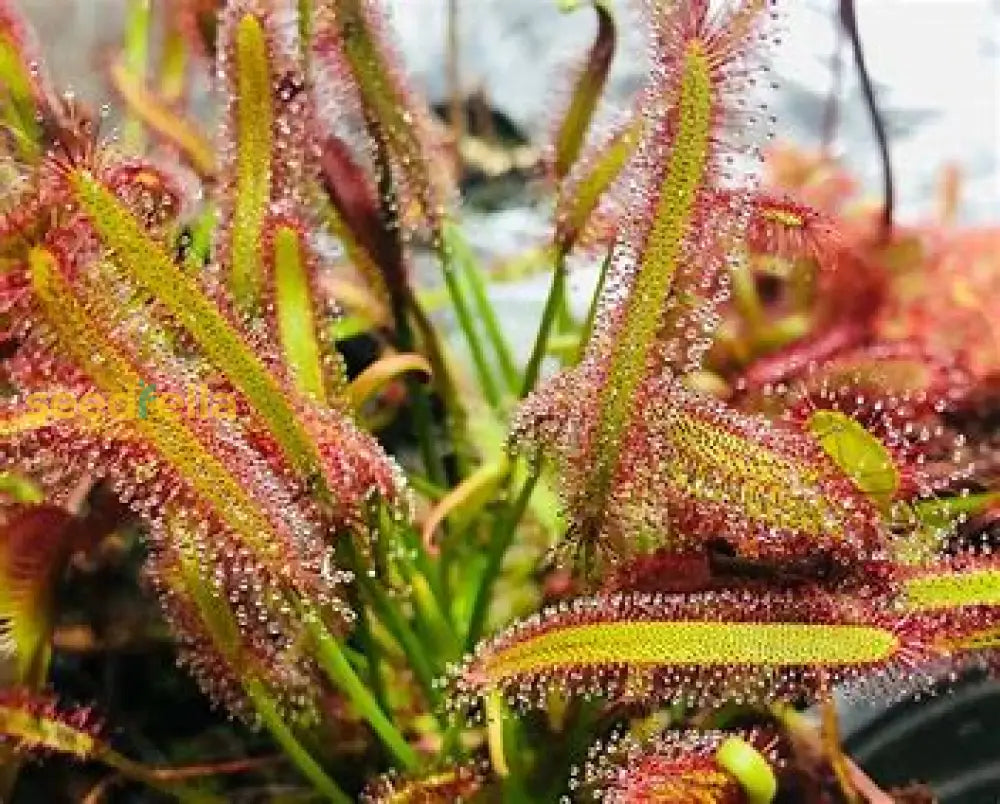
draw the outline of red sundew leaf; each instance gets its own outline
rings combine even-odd
[[[683,701],[714,706],[727,699],[753,703],[790,695],[816,696],[827,682],[841,684],[848,694],[880,695],[902,690],[904,695],[932,682],[934,673],[963,651],[989,646],[982,637],[996,620],[997,609],[984,607],[916,613],[888,609],[880,598],[834,595],[815,589],[758,594],[740,591],[679,595],[614,595],[580,599],[530,617],[480,645],[455,674],[455,706],[465,706],[498,689],[520,706],[540,706],[550,691],[644,702]]]
[[[11,744],[17,752],[34,753],[55,753],[68,754],[80,760],[88,760],[101,752],[104,747],[98,737],[102,726],[90,709],[81,707],[69,709],[59,706],[53,697],[31,692],[22,688],[0,689],[0,744]]]
[[[688,594],[698,592],[743,590],[749,593],[764,593],[775,590],[808,587],[818,583],[835,584],[839,590],[855,589],[893,589],[897,579],[898,569],[892,562],[868,562],[859,567],[853,566],[849,570],[835,565],[823,553],[807,554],[778,563],[746,559],[721,551],[721,538],[718,544],[709,544],[706,550],[696,553],[679,554],[663,548],[627,561],[615,567],[602,584],[601,593]]]
[[[827,155],[807,152],[788,144],[784,144],[768,147],[765,152],[765,185],[782,192],[792,192],[803,201],[829,214],[842,213],[848,201],[857,195],[858,187],[857,181]]]
[[[578,465],[564,480],[572,516],[571,529],[588,551],[611,529],[619,531],[609,540],[619,549],[628,526],[618,527],[613,499],[628,496],[616,483],[630,476],[620,469],[628,455],[631,469],[642,463],[628,447],[631,430],[643,424],[632,419],[649,378],[667,371],[688,372],[699,365],[725,291],[727,264],[733,244],[740,239],[743,195],[717,192],[734,178],[726,160],[744,149],[735,134],[753,121],[732,99],[745,91],[761,70],[755,60],[769,12],[764,0],[746,0],[709,19],[707,4],[649,4],[655,86],[649,87],[643,109],[646,119],[641,143],[628,175],[635,188],[608,275],[608,280],[586,356],[571,378],[553,383],[533,396],[519,417],[515,432],[549,430],[548,442],[561,440],[563,466]],[[553,439],[549,426],[530,422],[535,414],[554,422],[586,396],[596,398],[593,412],[567,417],[563,435]],[[575,386],[580,393],[576,403],[544,398]],[[632,532],[626,538],[643,539],[647,534]],[[653,508],[652,497],[637,504]],[[659,100],[664,96],[675,101],[667,105]]]
[[[572,522],[586,522],[599,502],[603,507],[603,527],[599,540],[588,544],[586,533],[570,530],[569,544],[583,550],[595,549],[599,556],[618,562],[659,547],[673,553],[695,553],[714,543],[728,544],[738,557],[804,571],[804,559],[814,560],[817,571],[826,566],[840,582],[862,565],[886,559],[887,533],[878,508],[830,459],[813,437],[799,427],[744,414],[701,396],[669,378],[647,380],[632,401],[644,415],[624,436],[611,494],[600,502],[588,495],[587,477],[591,470],[586,413],[579,408],[578,400],[590,392],[587,385],[576,387],[566,381],[586,377],[578,371],[561,374],[527,403],[533,429],[523,427],[514,431],[557,453],[565,501]],[[557,404],[556,410],[544,410],[539,403]]]
[[[787,385],[765,386],[758,395],[751,394],[739,400],[743,406],[765,408],[778,406],[785,418],[803,423],[817,410],[839,411],[857,421],[889,450],[900,473],[899,499],[909,499],[956,487],[969,478],[969,457],[959,438],[944,426],[949,413],[958,411],[971,392],[972,382],[969,371],[949,357],[912,343],[876,343],[844,353],[823,364],[809,366]],[[952,465],[948,473],[943,472],[947,463]],[[927,468],[934,465],[933,475]]]
[[[890,340],[905,339],[924,344],[935,350],[960,356],[978,379],[1000,370],[1000,336],[995,313],[1000,307],[1000,228],[958,231],[946,234],[930,245],[928,256],[914,269],[901,272],[894,282],[889,303],[879,323],[879,335]]]
[[[793,200],[759,194],[752,197],[746,243],[750,254],[796,261],[792,270],[813,270],[817,288],[810,312],[811,332],[804,338],[756,360],[739,377],[737,383],[740,389],[755,390],[784,381],[793,381],[812,364],[820,364],[842,352],[864,344],[872,338],[886,299],[887,277],[883,267],[867,258],[849,244],[837,223],[823,214]]]
[[[53,506],[17,506],[3,512],[3,521],[0,527],[0,657],[13,659],[15,677],[20,683],[33,686],[43,682],[54,619],[54,598],[55,586],[73,547],[69,525],[72,517],[66,510]]]
[[[3,421],[0,449],[28,469],[53,466],[61,473],[98,473],[149,524],[150,570],[187,648],[184,653],[206,691],[232,707],[241,696],[240,668],[258,667],[278,701],[285,701],[292,712],[305,698],[295,690],[308,689],[312,664],[294,648],[302,640],[302,621],[282,599],[302,595],[319,607],[331,628],[345,628],[351,617],[336,588],[347,579],[328,562],[327,524],[314,504],[302,495],[276,449],[263,452],[241,432],[238,420],[191,417],[191,409],[159,404],[143,417],[136,407],[143,382],[162,400],[180,386],[162,364],[154,371],[125,352],[114,339],[128,335],[115,326],[114,315],[94,318],[95,311],[110,300],[99,290],[68,281],[48,256],[35,253],[32,263],[33,299],[28,337],[71,356],[91,381],[88,387],[80,376],[76,390],[123,396],[128,404],[120,421],[108,421],[106,416],[42,416],[40,421],[26,421],[24,411]],[[197,615],[184,614],[187,597],[164,579],[172,576],[177,537],[171,530],[175,510],[184,511],[200,564],[244,624],[238,653],[219,651]],[[358,433],[341,416],[313,419],[317,453],[331,483],[343,490],[372,477],[357,471],[344,450],[378,451],[373,441]],[[367,505],[368,485],[353,506]],[[77,397],[67,394],[71,409]]]
[[[420,777],[405,777],[393,772],[383,775],[367,785],[360,797],[361,804],[405,804],[409,802],[416,804],[447,804],[470,800],[483,788],[485,779],[484,769],[474,764],[464,764],[439,770]]]
[[[588,760],[582,771],[574,769],[571,789],[586,791],[587,799],[609,804],[745,804],[749,802],[771,800],[764,795],[769,791],[773,797],[774,773],[771,766],[779,766],[782,761],[775,746],[777,740],[764,734],[708,731],[669,731],[644,743],[630,737],[613,736],[605,743],[597,743],[588,751]],[[748,792],[736,777],[723,768],[725,752],[737,741],[755,755],[754,769],[762,772],[747,780],[759,797],[748,797]],[[718,758],[722,750],[723,762]]]
[[[402,60],[390,41],[384,10],[373,0],[324,0],[317,5],[314,45],[315,57],[326,68],[319,81],[321,96],[328,96],[338,117],[351,117],[360,122],[359,130],[363,138],[371,137],[377,142],[375,162],[385,161],[392,172],[394,188],[400,199],[399,220],[407,227],[414,219],[433,233],[438,233],[452,190],[448,170],[427,108],[415,99],[400,69]]]
[[[401,294],[407,283],[405,260],[397,232],[390,229],[383,220],[377,190],[370,177],[354,158],[348,146],[339,137],[331,136],[323,140],[319,164],[323,186],[335,212],[335,232],[344,244],[347,254],[381,302],[388,308],[391,303],[391,294]]]

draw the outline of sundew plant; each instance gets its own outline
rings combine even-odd
[[[379,0],[131,0],[122,45],[98,61],[112,104],[92,110],[59,88],[14,0],[0,0],[0,459],[0,799],[61,801],[610,802],[932,801],[927,790],[883,791],[841,750],[834,695],[879,702],[945,692],[965,670],[993,671],[1000,642],[1000,566],[990,553],[1000,506],[1000,358],[993,319],[1000,308],[1000,233],[956,226],[957,181],[946,172],[934,220],[910,228],[894,221],[888,151],[849,0],[840,8],[882,147],[887,191],[882,205],[858,203],[852,181],[829,155],[774,145],[782,130],[767,100],[781,90],[768,65],[784,34],[778,0],[575,2],[565,10],[594,18],[594,43],[566,73],[539,174],[553,214],[548,242],[526,244],[517,265],[486,266],[463,231],[464,119],[440,120],[409,85]],[[491,285],[531,272],[552,277],[529,359],[515,359],[513,329],[491,303]],[[649,72],[630,112],[608,116],[601,103],[622,25],[645,31]],[[129,654],[157,652],[145,710],[81,679]],[[569,273],[600,266],[589,313],[574,317],[566,298]],[[108,565],[135,605],[155,604],[145,619],[108,607]],[[195,702],[196,719],[171,730],[170,694]],[[225,415],[192,415],[191,392],[225,402]],[[416,262],[434,264],[438,281],[417,280]],[[166,703],[153,687],[173,678]]]

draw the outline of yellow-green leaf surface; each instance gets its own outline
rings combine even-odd
[[[671,622],[632,621],[572,625],[550,630],[511,644],[485,657],[479,671],[485,684],[494,685],[522,675],[536,675],[560,668],[587,668],[623,664],[639,668],[661,666],[729,667],[735,665],[751,665],[763,667],[802,666],[818,667],[882,662],[892,657],[898,646],[896,637],[885,629],[867,626],[790,623],[728,623],[683,621]]]
[[[658,334],[665,302],[678,267],[682,243],[691,223],[697,194],[708,166],[711,131],[712,87],[711,66],[702,42],[695,40],[689,44],[684,55],[677,110],[678,128],[642,261],[626,306],[622,328],[615,338],[606,385],[601,394],[596,449],[585,497],[599,510],[603,508],[618,461],[622,434],[629,421],[636,393],[646,367],[646,357]]]
[[[247,14],[237,23],[235,53],[236,82],[235,109],[236,141],[235,192],[232,227],[231,285],[234,296],[243,306],[253,306],[259,302],[263,272],[260,248],[262,230],[271,194],[273,138],[273,116],[270,63],[265,32],[260,22],[254,15]]]
[[[283,449],[292,464],[305,479],[322,479],[318,455],[284,391],[233,327],[198,288],[190,276],[180,270],[163,247],[146,233],[138,222],[111,192],[86,171],[75,171],[70,178],[76,197],[104,243],[113,253],[116,264],[135,282],[144,288],[164,306],[236,388],[248,399]]]
[[[853,481],[858,488],[885,508],[889,505],[899,486],[899,475],[890,454],[884,445],[855,420],[838,411],[821,410],[813,413],[808,422],[808,427],[823,448],[840,469]]]
[[[328,403],[324,376],[322,352],[318,341],[314,305],[304,262],[299,232],[286,225],[278,229],[274,238],[274,272],[275,304],[280,342],[284,358],[297,388],[305,394],[324,404]]]

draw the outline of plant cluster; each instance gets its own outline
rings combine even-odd
[[[460,228],[461,125],[449,132],[408,87],[377,0],[169,0],[131,3],[124,45],[107,62],[107,78],[124,111],[120,130],[52,85],[33,37],[8,0],[0,0],[0,168],[5,184],[0,222],[0,453],[4,465],[0,563],[0,654],[9,680],[0,696],[0,797],[12,793],[26,755],[62,755],[109,769],[86,799],[98,801],[119,784],[193,801],[236,800],[253,777],[279,785],[266,799],[401,802],[501,801],[731,802],[887,800],[839,749],[833,691],[879,699],[934,690],[939,681],[974,666],[992,669],[1000,636],[1000,566],[990,554],[999,499],[1000,358],[993,319],[1000,304],[1000,235],[954,226],[955,180],[945,182],[941,221],[909,229],[894,223],[888,200],[879,210],[857,204],[852,183],[830,158],[772,146],[770,51],[780,43],[780,4],[771,0],[645,0],[638,11],[649,42],[648,79],[629,113],[608,124],[599,110],[619,31],[609,2],[592,0],[597,35],[572,83],[543,165],[554,208],[551,238],[518,269],[549,272],[552,284],[529,359],[520,366],[487,291],[513,269],[485,270]],[[279,753],[164,765],[131,758],[88,706],[64,704],[50,684],[67,585],[109,542],[138,532],[144,546],[143,587],[158,600],[180,663],[214,704]],[[97,416],[70,405],[56,417],[32,399],[156,398],[155,415]],[[586,261],[602,263],[589,313],[576,321],[566,301],[569,270]],[[177,404],[193,386],[231,402],[225,416],[190,416]],[[211,138],[195,88],[208,77],[220,102],[219,134]],[[440,265],[442,291],[414,281],[418,254]],[[796,707],[818,703],[819,729]],[[450,340],[438,308],[453,314]],[[375,355],[358,363],[357,343]]]

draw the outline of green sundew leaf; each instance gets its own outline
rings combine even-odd
[[[931,571],[907,580],[904,585],[906,607],[910,610],[926,610],[930,609],[955,608],[966,606],[995,606],[1000,604],[1000,568],[992,567],[981,567],[972,569],[937,572]]]
[[[854,483],[859,489],[873,499],[885,510],[891,502],[899,486],[899,475],[891,456],[886,447],[855,420],[838,411],[818,410],[810,417],[807,427],[833,461]]]
[[[323,404],[327,402],[321,349],[316,337],[316,324],[309,280],[305,270],[299,233],[290,227],[284,226],[279,228],[274,237],[274,272],[275,304],[279,338],[284,357],[296,386],[300,391]]]
[[[598,31],[584,67],[577,80],[567,109],[556,136],[556,156],[555,169],[556,177],[559,181],[568,174],[580,153],[598,102],[604,88],[616,47],[616,25],[608,4],[602,0],[595,0],[593,5],[598,18]]]
[[[639,144],[644,128],[644,119],[638,117],[609,141],[605,147],[597,154],[585,175],[578,181],[570,181],[570,187],[561,189],[556,211],[558,223],[557,240],[559,248],[565,253],[569,252],[582,232],[604,193],[618,177],[631,158]]]
[[[18,46],[4,34],[0,32],[0,122],[15,138],[21,156],[30,163],[37,162],[41,155],[41,142],[42,134],[32,86],[32,79],[22,58]]]
[[[239,303],[245,306],[253,306],[259,302],[263,271],[260,250],[261,234],[271,192],[271,160],[273,148],[273,116],[270,63],[265,33],[260,21],[249,13],[238,22],[236,37],[236,58],[237,92],[235,97],[236,109],[236,182],[233,214],[231,276],[232,290]]]
[[[734,777],[746,793],[748,804],[770,804],[777,792],[777,780],[773,770],[765,758],[750,744],[738,737],[730,737],[718,748],[715,758],[718,765]]]
[[[179,268],[156,240],[150,237],[132,215],[111,192],[86,171],[75,171],[69,179],[77,200],[104,243],[114,254],[116,264],[135,282],[156,298],[238,390],[248,399],[280,445],[294,467],[306,478],[321,478],[320,461],[314,445],[302,426],[289,399],[279,384],[232,326],[190,278]],[[329,495],[330,489],[320,488],[320,494]]]

